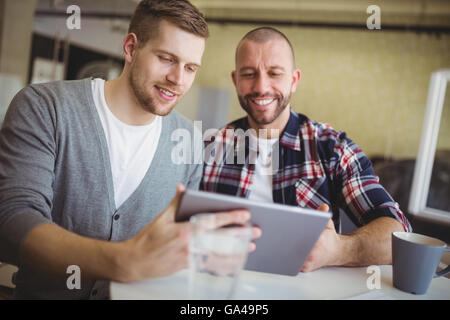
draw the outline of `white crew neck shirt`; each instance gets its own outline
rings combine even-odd
[[[272,155],[273,145],[279,140],[278,138],[272,139],[258,139],[256,135],[252,131],[248,139],[251,139],[249,148],[256,152],[258,147],[259,153],[255,161],[255,170],[252,183],[250,189],[249,199],[262,202],[269,202],[273,203],[272,169]]]
[[[112,113],[107,105],[104,93],[104,80],[96,78],[92,80],[92,87],[94,102],[100,118],[106,138],[109,152],[114,189],[114,193],[116,209],[120,207],[138,187],[149,168],[153,159],[161,133],[162,125],[162,118],[158,115],[150,124],[139,126],[129,125],[121,121]]]

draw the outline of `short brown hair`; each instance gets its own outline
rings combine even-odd
[[[187,0],[143,0],[138,5],[133,15],[129,26],[128,33],[135,33],[137,37],[140,47],[144,45],[150,39],[157,35],[160,21],[165,20],[172,23],[178,27],[186,31],[206,39],[209,37],[209,30],[203,14],[193,5]]]

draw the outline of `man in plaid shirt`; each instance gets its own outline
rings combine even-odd
[[[284,34],[273,28],[265,27],[251,30],[239,43],[236,52],[236,70],[231,73],[240,103],[248,116],[234,121],[207,139],[204,173],[201,186],[203,190],[248,198],[253,200],[280,203],[327,211],[331,208],[333,216],[311,252],[301,271],[306,272],[325,266],[363,266],[375,264],[391,264],[391,233],[395,231],[411,231],[411,226],[398,205],[378,182],[370,162],[359,147],[342,132],[335,131],[330,125],[315,122],[291,110],[290,97],[295,90],[300,79],[300,70],[296,69],[292,46]],[[360,228],[350,234],[338,234],[341,210]]]

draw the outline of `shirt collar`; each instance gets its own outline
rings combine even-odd
[[[280,144],[286,147],[297,151],[301,150],[300,126],[301,122],[300,116],[295,112],[291,108],[290,112],[290,116],[288,122],[282,135],[280,139]]]
[[[297,151],[301,151],[301,137],[300,126],[303,121],[304,116],[299,115],[291,109],[290,112],[290,116],[285,128],[280,139],[280,144],[286,147]],[[238,128],[242,128],[244,131],[250,128],[247,116],[230,123],[231,127]],[[235,146],[239,149],[239,145],[239,144]],[[246,140],[246,145],[248,142]]]

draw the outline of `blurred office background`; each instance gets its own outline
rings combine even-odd
[[[208,39],[202,65],[193,87],[176,109],[190,119],[203,121],[203,129],[222,126],[227,122],[245,115],[236,97],[230,74],[234,67],[234,50],[241,37],[252,28],[264,25],[270,25],[278,28],[287,35],[295,48],[296,62],[302,73],[300,85],[292,98],[292,108],[318,121],[330,123],[336,129],[345,131],[373,161],[377,174],[406,213],[414,164],[419,148],[431,74],[438,70],[450,68],[450,0],[384,0],[380,1],[344,0],[190,0],[206,14],[212,36]],[[122,65],[122,39],[126,35],[130,16],[139,1],[127,0],[0,0],[0,120],[13,96],[21,88],[29,83],[82,78],[92,75],[108,79],[119,75]],[[436,158],[439,162],[439,170],[434,177],[439,183],[436,192],[441,192],[447,206],[450,198],[450,99],[446,100],[441,120]],[[436,235],[449,243],[450,231],[448,224],[414,222],[415,231]],[[381,8],[381,30],[368,30],[366,22],[371,14],[365,10],[374,3]],[[69,6],[76,4],[81,10],[81,29],[68,30],[66,23],[70,15],[66,11]]]

